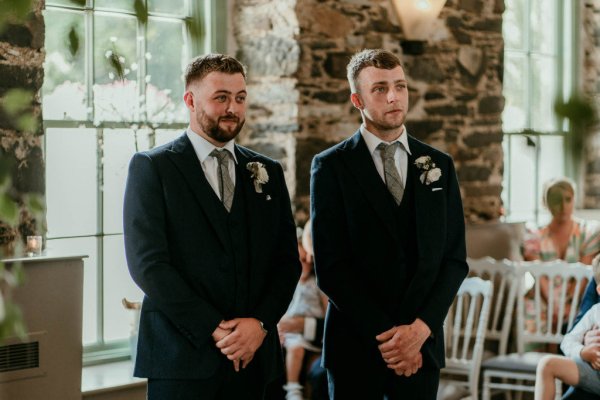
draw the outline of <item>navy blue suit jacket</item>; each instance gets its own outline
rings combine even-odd
[[[395,217],[395,206],[383,181],[378,173],[361,133],[357,131],[352,137],[316,156],[313,161],[311,175],[311,194],[315,267],[319,286],[329,298],[330,304],[326,315],[323,360],[324,367],[353,367],[357,362],[385,367],[375,336],[397,325],[412,323],[418,317],[432,329],[433,337],[427,340],[422,350],[424,364],[439,368],[444,365],[443,321],[458,289],[467,273],[463,212],[459,188],[451,157],[409,136],[410,150],[407,179],[413,179],[416,226],[416,237],[418,245],[418,265],[409,265],[414,270],[408,272],[402,255],[398,223]],[[419,177],[422,172],[413,163],[420,156],[430,156],[442,173],[439,180],[428,185],[421,182]]]
[[[234,262],[236,252],[218,207],[223,207],[206,178],[189,138],[185,134],[172,142],[149,151],[135,154],[130,163],[124,203],[124,230],[127,261],[131,276],[145,294],[141,316],[135,376],[165,379],[197,379],[211,377],[226,359],[217,349],[211,335],[221,321],[237,317],[253,317],[263,322],[269,332],[250,365],[261,370],[261,376],[269,381],[282,371],[282,358],[276,325],[288,306],[300,274],[300,266],[293,217],[282,168],[277,162],[240,146],[235,146],[238,172],[236,185],[243,185],[246,210],[249,259],[248,299],[243,316],[232,314],[236,281]],[[263,193],[257,193],[246,165],[252,161],[262,162],[268,171],[269,182],[263,185]]]

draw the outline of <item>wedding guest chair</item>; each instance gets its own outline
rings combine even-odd
[[[470,269],[470,276],[477,276],[483,279],[492,281],[493,285],[493,292],[491,300],[490,313],[485,335],[485,348],[483,356],[484,361],[493,356],[506,354],[507,348],[514,312],[517,289],[517,285],[516,272],[514,263],[506,259],[502,260],[496,260],[490,257],[485,257],[478,259],[473,259],[469,258],[467,261]]]
[[[478,388],[479,376],[486,330],[490,309],[490,301],[493,290],[492,281],[486,281],[478,277],[472,277],[464,280],[450,309],[446,318],[444,326],[446,343],[446,367],[441,370],[442,380],[455,385],[467,388],[472,399],[478,399]]]
[[[492,391],[517,392],[534,392],[536,368],[541,358],[548,353],[525,351],[527,344],[539,343],[544,344],[560,344],[563,338],[563,333],[571,329],[579,304],[583,290],[592,273],[591,268],[579,263],[570,264],[560,260],[548,262],[519,262],[515,264],[518,283],[516,321],[516,330],[517,352],[504,355],[500,355],[487,360],[483,364],[483,400],[490,400]],[[533,296],[534,322],[526,324],[526,293],[532,289]],[[540,286],[543,277],[548,279],[550,286],[557,289],[550,290],[547,302],[542,298]],[[564,314],[567,303],[567,288],[574,285],[573,297],[568,300],[570,307],[569,313],[565,320]],[[533,278],[533,288],[529,288],[530,279]],[[557,399],[560,399],[560,391],[557,391]],[[554,296],[555,290],[559,293],[558,297]]]

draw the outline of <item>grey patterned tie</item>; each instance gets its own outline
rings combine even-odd
[[[384,170],[385,182],[388,189],[394,198],[398,206],[403,198],[404,188],[401,177],[395,164],[394,156],[396,148],[400,146],[400,142],[395,142],[389,145],[382,142],[377,147],[381,154]]]
[[[229,173],[229,158],[231,155],[229,151],[225,149],[220,151],[215,148],[210,154],[210,156],[215,157],[218,162],[218,166],[217,173],[219,185],[219,192],[222,203],[228,212],[230,211],[232,205],[234,192],[234,184]]]

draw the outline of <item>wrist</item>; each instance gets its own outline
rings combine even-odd
[[[423,336],[425,340],[426,339],[430,337],[432,333],[431,329],[429,327],[424,321],[419,318],[417,318],[413,323],[415,326]]]

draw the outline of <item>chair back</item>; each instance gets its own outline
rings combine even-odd
[[[479,277],[485,280],[490,280],[493,284],[493,293],[491,298],[490,311],[490,316],[487,324],[485,338],[488,342],[492,341],[497,342],[497,349],[496,354],[501,355],[506,354],[507,350],[507,345],[514,314],[516,296],[518,287],[518,282],[514,263],[506,259],[502,260],[496,260],[490,257],[467,260],[470,270],[470,275]]]
[[[519,353],[523,353],[527,343],[560,343],[565,333],[571,329],[578,310],[582,295],[587,283],[592,276],[592,268],[580,263],[568,263],[562,260],[556,260],[547,262],[522,262],[516,263],[516,270],[519,276],[519,291],[517,301],[517,345]],[[548,287],[547,294],[547,299],[543,299],[543,286]]]
[[[445,324],[446,352],[446,371],[453,373],[464,373],[468,378],[468,385],[472,394],[476,396],[486,329],[490,308],[490,300],[493,289],[492,281],[485,281],[478,277],[472,277],[464,280],[448,313]]]

